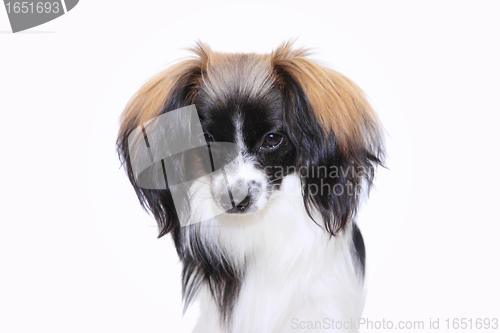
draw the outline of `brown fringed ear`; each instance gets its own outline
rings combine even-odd
[[[271,64],[275,74],[276,82],[281,91],[283,103],[285,128],[289,139],[297,150],[296,167],[300,170],[308,170],[300,175],[303,187],[303,195],[305,206],[311,217],[318,215],[312,213],[312,209],[320,213],[326,230],[333,236],[342,230],[354,217],[358,208],[360,195],[363,188],[369,189],[373,181],[376,166],[382,163],[384,152],[382,130],[377,117],[360,88],[342,74],[322,66],[307,58],[308,51],[303,49],[294,50],[291,42],[286,42],[271,54]]]
[[[169,187],[162,190],[145,189],[138,186],[135,180],[130,159],[133,152],[129,151],[128,139],[133,131],[148,121],[166,112],[174,110],[193,104],[198,92],[200,79],[207,65],[211,51],[206,45],[198,42],[196,46],[190,50],[194,53],[195,57],[180,62],[163,71],[144,84],[132,98],[121,115],[121,122],[117,142],[117,150],[121,161],[134,188],[142,206],[153,214],[160,228],[160,237],[166,234],[178,225],[178,218]],[[170,131],[176,128],[164,129]]]
[[[302,88],[316,116],[321,123],[326,135],[333,131],[337,141],[337,147],[346,155],[356,154],[360,149],[371,148],[379,144],[381,136],[381,127],[377,116],[368,102],[363,91],[347,77],[331,69],[325,67],[307,58],[309,51],[305,49],[292,49],[293,42],[286,42],[272,53],[271,58],[273,67],[286,71]]]
[[[209,57],[212,52],[210,48],[199,41],[196,46],[189,49],[196,57],[182,61],[159,73],[142,86],[136,94],[132,98],[127,105],[121,116],[121,123],[119,136],[123,135],[128,128],[134,128],[155,117],[168,110],[164,110],[165,104],[172,99],[178,100],[179,90],[188,87],[192,88],[189,95],[183,96],[189,101],[193,102],[196,94],[196,90],[202,72],[205,71]]]

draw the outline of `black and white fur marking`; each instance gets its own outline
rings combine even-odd
[[[305,330],[294,329],[293,322],[322,320],[326,318],[349,321],[360,317],[364,302],[363,285],[365,262],[365,250],[361,233],[353,221],[361,195],[360,189],[368,190],[373,180],[375,167],[382,163],[384,151],[381,129],[376,116],[357,86],[342,75],[310,61],[305,50],[293,50],[291,43],[286,43],[269,55],[216,53],[201,43],[194,50],[196,57],[177,64],[150,80],[133,98],[124,112],[118,142],[118,152],[142,205],[154,215],[160,228],[160,237],[171,232],[180,258],[184,266],[182,284],[186,307],[196,298],[202,303],[202,314],[195,331],[213,333],[223,332],[242,333],[300,332]],[[127,143],[130,133],[144,122],[164,113],[195,104],[207,143],[229,142],[237,145],[243,157],[230,164],[221,172],[204,176],[202,181],[211,187],[193,185],[188,196],[188,214],[194,221],[203,221],[181,227],[169,188],[162,190],[149,190],[138,187],[131,169],[130,153]],[[211,198],[210,204],[201,204],[195,198]],[[222,207],[227,213],[215,216]],[[180,130],[173,125],[168,131]]]

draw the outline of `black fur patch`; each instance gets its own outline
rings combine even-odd
[[[230,321],[232,311],[240,290],[244,274],[244,268],[236,270],[235,266],[226,260],[224,255],[203,243],[194,231],[196,226],[191,225],[183,228],[191,228],[191,246],[191,251],[179,251],[183,246],[180,241],[181,235],[179,234],[187,230],[175,230],[173,235],[179,256],[183,263],[182,282],[183,289],[182,290],[186,309],[194,298],[200,286],[204,283],[207,285],[219,310],[221,322],[228,325]],[[203,232],[203,228],[209,228],[212,226],[201,226],[201,232]]]
[[[352,224],[352,235],[354,250],[354,258],[359,264],[362,278],[363,277],[365,276],[365,264],[366,256],[365,247],[362,235],[358,227],[354,221]]]
[[[296,169],[302,181],[304,203],[310,217],[313,218],[311,212],[315,208],[321,215],[325,229],[333,236],[340,232],[355,215],[358,207],[360,193],[359,189],[365,184],[369,190],[374,178],[375,167],[381,163],[382,147],[368,147],[352,153],[351,156],[346,156],[338,149],[335,134],[324,129],[315,114],[303,88],[292,76],[287,73],[286,68],[276,68],[277,75],[281,78],[283,83],[281,87],[283,99],[284,115],[284,121],[288,136],[294,146],[297,153],[296,160]]]

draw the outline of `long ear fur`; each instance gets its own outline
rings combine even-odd
[[[326,230],[333,235],[342,230],[355,215],[360,199],[360,189],[364,183],[369,189],[373,181],[375,167],[383,162],[384,146],[381,126],[377,117],[360,88],[342,74],[322,66],[307,58],[308,51],[302,49],[296,50],[292,49],[292,43],[288,42],[279,47],[270,57],[283,97],[285,112],[285,124],[290,130],[288,134],[297,149],[297,168],[302,171],[300,175],[302,179],[304,202],[310,216],[314,218],[313,207],[318,210],[324,222]]]
[[[153,214],[159,226],[159,237],[161,237],[174,229],[179,223],[170,190],[167,188],[163,190],[157,190],[145,189],[138,186],[135,180],[131,163],[131,154],[128,143],[129,137],[134,130],[154,118],[166,112],[178,109],[185,106],[193,104],[197,93],[199,81],[204,70],[211,50],[204,44],[198,43],[196,47],[190,50],[195,53],[196,57],[178,63],[160,73],[144,84],[128,103],[120,118],[120,128],[117,141],[117,149],[120,159],[135,190],[141,204],[145,209]]]

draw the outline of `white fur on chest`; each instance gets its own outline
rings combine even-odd
[[[363,286],[353,264],[350,225],[344,232],[332,239],[323,228],[310,219],[305,210],[300,189],[300,179],[296,176],[288,176],[283,181],[280,193],[271,198],[264,209],[255,214],[247,216],[220,216],[208,232],[204,234],[205,240],[223,248],[223,252],[237,265],[243,270],[243,279],[240,291],[233,310],[229,330],[219,326],[217,309],[206,287],[202,287],[199,291],[202,315],[195,332],[215,333],[220,332],[243,333],[307,332],[299,327],[296,322],[356,319],[360,317],[363,305]]]

